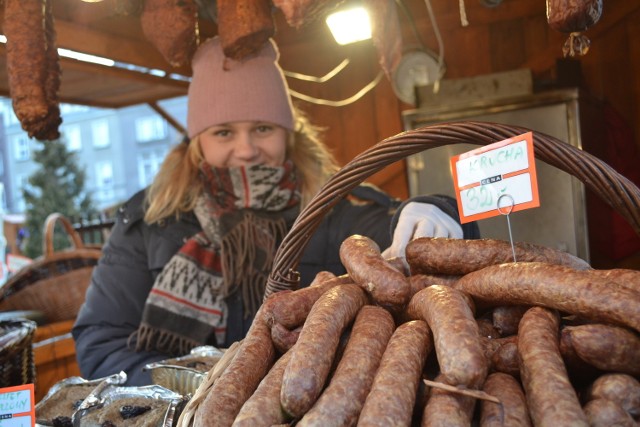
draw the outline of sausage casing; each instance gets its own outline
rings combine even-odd
[[[222,375],[216,380],[206,397],[198,407],[195,414],[195,425],[206,427],[228,426],[232,424],[242,406],[253,393],[260,382],[265,376],[271,367],[275,359],[275,349],[271,341],[270,330],[264,319],[261,308],[256,315],[252,324],[237,353]]]
[[[438,388],[431,388],[429,397],[423,410],[421,426],[426,427],[468,426],[471,425],[475,404],[474,398]],[[443,382],[443,377],[440,375],[435,378],[435,382]]]
[[[333,287],[342,284],[352,283],[351,279],[346,275],[333,278],[310,287],[306,287],[295,291],[283,291],[275,293],[269,296],[264,303],[265,318],[268,324],[271,325],[278,323],[287,329],[292,330],[303,324],[316,301],[328,290]]]
[[[279,358],[260,383],[255,391],[244,404],[241,408],[232,425],[235,427],[248,427],[269,426],[287,421],[287,417],[282,410],[280,404],[280,394],[284,370],[289,361],[291,353],[287,352]]]
[[[640,293],[608,281],[589,271],[578,271],[565,266],[534,262],[519,262],[491,266],[465,275],[456,282],[455,288],[462,290],[483,301],[490,301],[496,305],[512,304],[537,305],[579,315],[588,319],[627,326],[640,332]]]
[[[316,401],[325,384],[333,363],[334,358],[342,333],[353,320],[362,306],[368,302],[364,291],[358,286],[354,284],[347,284],[331,288],[321,296],[311,310],[303,326],[296,344],[291,350],[291,359],[285,371],[281,393],[281,403],[285,411],[293,417],[300,417],[306,413]]]
[[[609,427],[613,426],[620,427],[636,427],[637,425],[633,418],[617,403],[606,399],[599,398],[588,402],[584,407],[584,411],[589,421],[591,427]]]
[[[568,340],[579,358],[583,361],[603,371],[610,372],[626,373],[632,375],[640,375],[640,336],[625,328],[611,325],[599,324],[587,324],[575,326],[566,326],[562,329],[561,340]]]
[[[598,377],[588,389],[586,395],[586,400],[599,399],[605,399],[613,401],[617,403],[632,416],[636,417],[640,416],[640,382],[632,376],[625,374],[610,373]]]
[[[348,342],[341,359],[329,384],[315,404],[298,423],[297,426],[334,426],[353,425],[358,418],[366,397],[370,390],[375,375],[388,342],[395,328],[394,322],[390,313],[384,309],[376,306],[367,305],[362,308],[355,319]]]
[[[461,239],[420,237],[409,242],[406,248],[406,255],[412,274],[438,274],[463,275],[492,265],[513,262],[513,257],[511,245],[508,241],[493,239]],[[544,246],[523,242],[514,243],[517,262],[542,262],[562,265],[581,270],[590,268],[589,263],[568,253]]]
[[[411,299],[407,311],[411,318],[425,320],[433,332],[434,344],[441,372],[446,383],[456,386],[462,385],[472,388],[480,387],[487,374],[488,364],[481,343],[477,324],[470,309],[461,293],[454,288],[438,285],[433,285],[419,292]]]
[[[531,421],[529,415],[525,396],[519,381],[512,376],[504,373],[497,372],[489,375],[486,380],[483,386],[483,391],[490,395],[499,399],[501,403],[497,404],[493,402],[485,400],[481,401],[481,408],[480,427],[504,427],[531,426]]]
[[[343,241],[339,251],[341,260],[349,275],[355,283],[359,285],[368,292],[376,303],[383,306],[404,306],[410,298],[410,286],[406,277],[383,258],[376,242],[366,236],[352,235]]]
[[[521,375],[523,387],[525,392],[530,415],[534,425],[539,426],[550,426],[567,425],[588,427],[588,421],[582,409],[575,390],[569,380],[567,372],[559,350],[559,326],[560,320],[557,312],[541,307],[533,307],[525,313],[519,326],[518,339],[518,351],[521,367]]]
[[[400,325],[394,332],[383,355],[370,392],[366,399],[358,421],[358,426],[371,426],[410,425],[418,387],[427,355],[431,352],[431,344],[429,328],[423,320],[415,320]]]

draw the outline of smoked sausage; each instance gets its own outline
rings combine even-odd
[[[423,427],[470,426],[472,420],[475,404],[474,398],[445,390],[437,388],[432,388],[429,397],[423,411],[421,425]],[[435,382],[444,382],[442,376],[440,375],[435,378]]]
[[[529,415],[525,396],[519,381],[512,376],[504,373],[497,372],[489,375],[486,380],[483,386],[483,391],[490,395],[499,399],[501,403],[497,404],[491,401],[483,400],[481,404],[480,427],[521,427],[531,426],[531,421]]]
[[[353,281],[367,291],[376,303],[383,306],[404,306],[410,299],[410,286],[406,277],[383,258],[376,242],[366,236],[352,235],[343,241],[339,250],[340,258],[349,275]]]
[[[431,350],[431,339],[429,329],[426,323],[420,319],[401,324],[394,332],[383,355],[370,392],[367,397],[358,420],[358,426],[377,426],[384,427],[392,425],[405,426],[410,425],[418,387],[426,358]]]
[[[640,375],[640,336],[628,329],[616,326],[600,324],[586,324],[575,326],[566,326],[562,329],[561,340],[570,342],[574,352],[583,361],[603,371],[625,373],[632,375]]]
[[[171,66],[177,67],[189,64],[196,49],[197,17],[197,6],[194,0],[145,0],[141,18],[141,27],[145,36]]]
[[[280,405],[280,394],[284,370],[289,361],[291,353],[287,352],[279,358],[260,383],[255,391],[241,408],[232,425],[234,427],[269,427],[274,424],[279,424],[288,420]]]
[[[507,336],[517,334],[517,329],[520,321],[523,315],[530,307],[521,305],[509,305],[505,306],[495,307],[492,311],[492,321],[493,325],[499,332],[503,336]]]
[[[584,411],[589,421],[591,427],[609,427],[613,426],[620,427],[637,427],[637,425],[633,418],[617,403],[609,400],[599,398],[589,401],[584,407]]]
[[[296,344],[291,350],[291,359],[284,373],[281,395],[281,403],[284,410],[294,418],[303,416],[314,404],[323,389],[331,368],[342,333],[351,323],[363,305],[367,303],[366,293],[358,286],[354,284],[346,284],[331,288],[321,296],[311,310],[303,326]]]
[[[439,285],[435,285],[426,288],[414,295],[409,304],[407,311],[410,318],[425,320],[433,332],[434,345],[444,382],[450,385],[476,388],[481,386],[487,374],[488,366],[480,340],[478,326],[469,307],[461,293],[453,288]]]
[[[599,399],[605,399],[613,401],[617,403],[632,416],[636,417],[640,416],[640,381],[629,375],[612,373],[610,374],[605,374],[596,379],[586,392],[586,400]]]
[[[270,326],[277,323],[288,329],[292,330],[303,324],[316,301],[328,290],[335,286],[342,284],[352,283],[351,279],[345,274],[310,287],[306,287],[295,291],[283,291],[272,294],[267,298],[264,304],[265,319]]]
[[[354,425],[358,418],[366,397],[370,390],[383,353],[395,328],[394,322],[390,313],[381,307],[369,305],[362,307],[356,318],[347,344],[341,359],[328,386],[314,405],[297,424],[297,426],[333,426]]]
[[[535,426],[549,427],[561,425],[588,426],[588,421],[582,409],[575,390],[569,380],[567,372],[559,350],[558,338],[560,318],[556,311],[540,307],[532,307],[524,315],[519,326],[518,339],[518,351],[520,363],[520,371],[531,418]]]
[[[239,61],[250,55],[260,51],[268,41],[275,33],[275,25],[272,13],[271,2],[267,0],[217,0],[217,14],[218,32],[221,46],[226,57]]]
[[[207,427],[228,426],[232,424],[242,406],[253,393],[272,365],[275,359],[275,349],[271,341],[270,330],[263,317],[262,307],[256,315],[252,324],[237,353],[222,375],[217,379],[202,402],[198,407],[195,414],[194,423],[200,427]]]
[[[278,323],[276,323],[271,326],[271,337],[273,341],[274,346],[279,353],[284,354],[296,343],[300,333],[302,327],[298,327],[292,330],[290,330]]]
[[[492,265],[513,262],[513,256],[510,242],[494,239],[462,239],[422,237],[413,240],[406,245],[406,257],[411,269],[412,274],[438,274],[463,275]],[[523,242],[515,242],[516,258],[518,262],[542,262],[563,265],[579,270],[590,269],[589,264],[583,260],[568,253],[544,246]]]
[[[621,325],[640,331],[640,293],[631,290],[608,281],[588,271],[578,271],[565,266],[536,262],[520,262],[490,266],[465,275],[456,282],[455,288],[470,293],[476,300],[489,301],[496,305],[515,304],[530,305],[534,304],[581,316],[592,320]]]

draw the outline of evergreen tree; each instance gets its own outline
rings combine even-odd
[[[36,142],[42,147],[33,151],[33,161],[41,166],[28,180],[29,186],[23,190],[27,213],[26,225],[29,235],[25,250],[27,256],[34,258],[42,254],[44,222],[49,214],[58,212],[69,218],[88,215],[95,212],[91,199],[85,190],[85,171],[78,166],[76,154],[68,151],[65,143],[60,140]],[[59,249],[70,245],[66,236],[60,235],[54,239],[54,246]]]

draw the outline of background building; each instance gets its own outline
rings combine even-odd
[[[79,166],[86,171],[86,189],[91,195],[97,209],[102,210],[120,203],[151,182],[165,156],[172,146],[181,141],[182,135],[151,107],[145,104],[118,109],[106,109],[66,104],[61,104],[61,113],[64,121],[60,127],[61,137],[69,149],[77,154]],[[38,142],[29,138],[22,129],[15,115],[9,98],[0,98],[0,113],[2,117],[0,124],[0,180],[5,186],[5,211],[12,213],[24,213],[25,207],[22,190],[28,183],[28,178],[38,166],[31,159],[31,151],[38,148]],[[186,96],[161,101],[157,104],[178,122],[186,126]]]

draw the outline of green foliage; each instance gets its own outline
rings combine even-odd
[[[39,169],[28,178],[29,186],[23,190],[27,216],[25,225],[29,233],[29,237],[25,250],[27,257],[36,258],[42,254],[44,222],[49,214],[58,212],[69,218],[95,213],[95,209],[90,197],[84,189],[86,175],[84,170],[79,167],[74,153],[68,151],[65,143],[59,140],[53,141],[37,141],[41,148],[33,151],[33,160],[40,165]],[[56,250],[70,246],[66,233],[55,232],[54,244]]]

